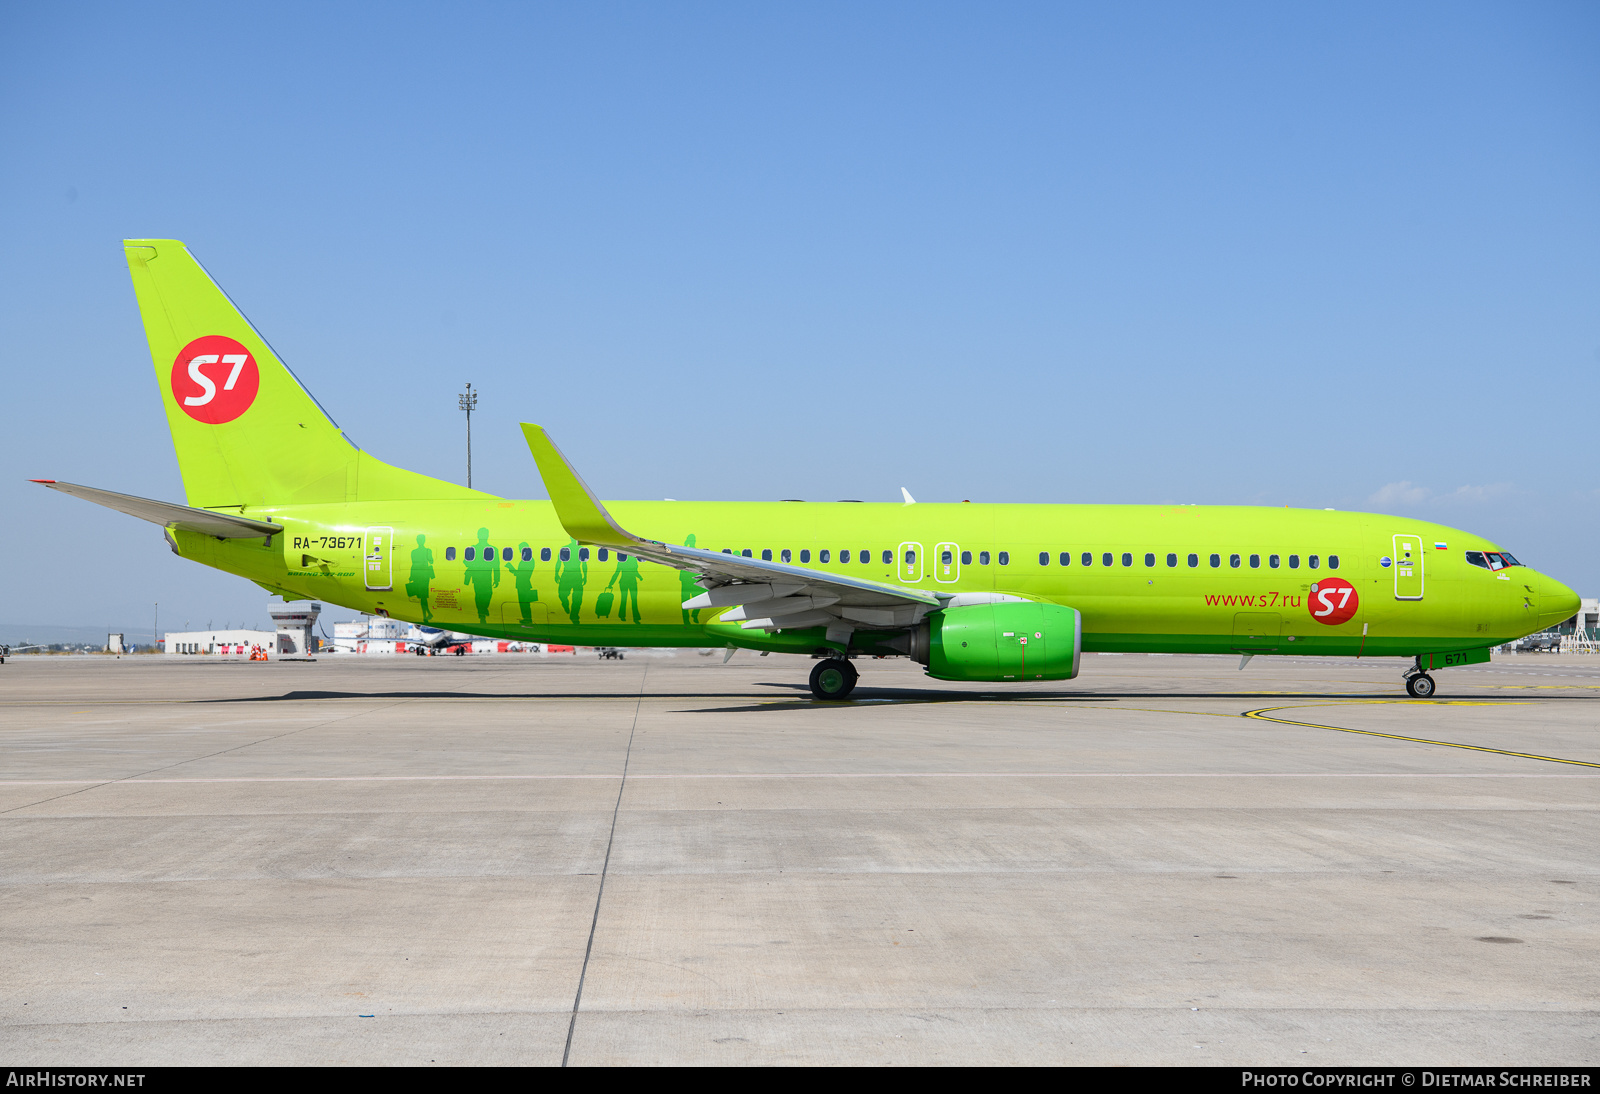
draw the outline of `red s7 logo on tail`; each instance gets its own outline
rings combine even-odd
[[[213,335],[194,339],[180,351],[173,364],[170,381],[173,394],[178,406],[193,419],[209,424],[222,424],[238,418],[252,405],[259,389],[259,372],[250,350],[231,338]]]
[[[1331,577],[1322,579],[1312,585],[1308,599],[1308,607],[1313,619],[1327,625],[1336,625],[1344,623],[1354,617],[1359,607],[1359,596],[1353,585],[1346,579]]]

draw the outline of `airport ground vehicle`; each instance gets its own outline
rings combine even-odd
[[[1367,513],[1215,506],[917,504],[803,503],[600,502],[540,426],[522,426],[551,500],[510,500],[393,467],[354,447],[178,240],[128,240],[126,251],[188,500],[183,506],[47,479],[45,485],[162,525],[175,554],[252,580],[287,599],[313,598],[367,612],[489,637],[590,646],[721,646],[822,656],[809,681],[818,699],[844,699],[857,683],[856,656],[897,655],[913,658],[939,679],[978,682],[1072,679],[1085,650],[1230,653],[1248,658],[1279,653],[1404,657],[1410,694],[1433,695],[1433,669],[1488,660],[1490,648],[1570,617],[1579,603],[1574,592],[1476,535],[1434,524]]]

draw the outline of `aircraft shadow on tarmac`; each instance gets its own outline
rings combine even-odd
[[[1060,691],[1000,692],[953,692],[899,688],[859,688],[848,700],[821,702],[802,695],[809,690],[804,684],[761,682],[758,687],[779,688],[798,693],[793,698],[776,696],[747,704],[706,708],[707,712],[774,711],[792,709],[825,710],[853,706],[973,702],[1038,703],[1042,702],[1095,703],[1135,700],[1394,700],[1425,706],[1462,702],[1596,701],[1600,696],[1452,696],[1428,700],[1408,699],[1396,692],[1267,691],[1182,692],[1172,691],[1103,692],[1093,693]],[[552,691],[544,692],[374,691],[295,690],[279,694],[195,700],[201,703],[234,704],[240,703],[335,700],[395,701],[418,700],[626,700],[637,697],[617,692]],[[750,693],[697,691],[685,693],[658,693],[647,697],[663,700],[752,700]]]

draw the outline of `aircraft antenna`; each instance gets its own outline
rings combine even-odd
[[[467,383],[465,392],[459,396],[459,408],[467,414],[467,478],[466,485],[470,490],[472,481],[471,464],[471,435],[470,426],[471,414],[478,402],[478,395],[472,391],[471,383]]]

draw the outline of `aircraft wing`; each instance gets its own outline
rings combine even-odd
[[[802,566],[766,561],[743,555],[672,545],[633,534],[619,525],[540,426],[524,423],[522,428],[561,523],[569,535],[581,543],[607,547],[669,567],[698,574],[706,592],[683,603],[685,609],[734,607],[720,618],[725,622],[741,622],[744,629],[774,630],[826,627],[829,642],[845,642],[854,629],[892,630],[911,626],[952,599],[918,589],[839,575]]]
[[[61,492],[170,528],[180,528],[221,538],[244,538],[269,537],[284,531],[281,526],[240,516],[138,497],[81,485],[45,479],[37,479],[32,481]]]

